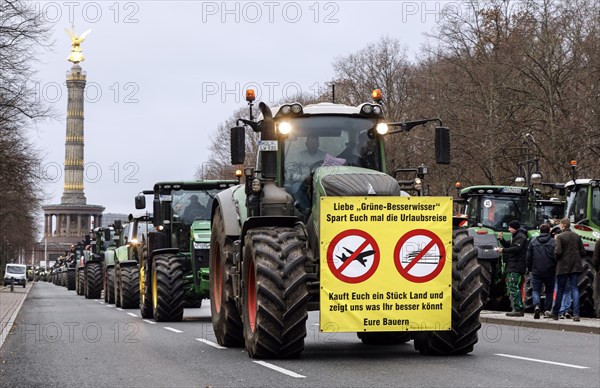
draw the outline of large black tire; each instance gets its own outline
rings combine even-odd
[[[115,302],[115,296],[114,281],[115,271],[114,267],[111,266],[106,269],[106,280],[104,298],[105,302],[109,304],[114,304]]]
[[[115,306],[120,308],[121,306],[121,269],[119,265],[115,263],[114,272],[114,279],[113,283],[114,291],[114,302]]]
[[[152,279],[152,289],[153,311],[154,319],[158,322],[162,322],[181,321],[183,317],[184,286],[183,279],[184,275],[183,268],[185,258],[172,254],[156,255],[153,260]]]
[[[84,273],[83,269],[78,269],[77,272],[77,282],[76,289],[77,295],[84,295]]]
[[[245,287],[242,292],[244,333],[246,350],[251,358],[285,358],[298,357],[304,349],[304,340],[306,336],[307,304],[308,297],[305,264],[307,258],[305,237],[293,228],[271,227],[253,229],[247,233],[244,243],[243,268],[242,275]]]
[[[587,256],[583,258],[583,270],[578,279],[580,310],[580,315],[586,317],[594,317],[594,305],[593,292],[595,272],[591,261],[591,257]]]
[[[88,299],[97,299],[101,298],[102,291],[103,287],[103,278],[102,263],[96,262],[92,262],[87,264],[87,274],[85,284],[85,297]]]
[[[140,295],[139,290],[139,272],[137,267],[131,266],[124,267],[121,267],[120,271],[121,275],[120,280],[121,280],[120,289],[120,304],[122,308],[127,309],[136,308],[139,304],[139,299]]]
[[[140,315],[144,318],[153,318],[152,292],[151,289],[151,269],[149,265],[146,253],[144,252],[140,263],[139,278],[140,311]]]
[[[481,297],[482,285],[480,281],[480,267],[477,261],[477,252],[473,244],[473,238],[468,236],[467,230],[455,230],[453,234],[452,283],[452,319],[451,330],[447,331],[420,332],[415,335],[414,344],[416,350],[423,354],[438,355],[456,355],[465,354],[473,351],[474,345],[478,339],[478,331],[481,326],[479,317],[483,307]]]
[[[411,333],[403,332],[357,332],[357,337],[361,340],[363,344],[372,345],[382,346],[403,344],[411,340]]]
[[[68,290],[75,290],[76,282],[76,273],[73,269],[73,271],[69,270],[67,273],[67,283],[66,285]]]
[[[244,345],[242,320],[235,301],[233,289],[233,280],[231,274],[233,263],[232,253],[233,251],[233,244],[230,238],[226,237],[224,223],[220,208],[216,208],[212,224],[209,261],[209,291],[211,306],[211,317],[215,336],[219,345],[230,347],[240,347]]]
[[[61,272],[60,285],[64,287],[68,286],[67,285],[67,271],[63,271],[65,272]]]

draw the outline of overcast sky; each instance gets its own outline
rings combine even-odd
[[[271,103],[299,91],[311,93],[333,77],[332,61],[355,52],[387,35],[403,42],[414,57],[425,40],[424,34],[434,27],[444,7],[459,6],[460,2],[388,1],[289,2],[285,1],[232,2],[186,1],[55,1],[33,2],[53,25],[53,51],[42,53],[37,85],[38,96],[52,107],[59,116],[57,120],[40,123],[30,136],[44,155],[44,169],[55,181],[47,186],[48,203],[60,203],[64,180],[63,170],[67,96],[65,74],[72,64],[66,60],[70,51],[70,38],[64,30],[74,22],[77,34],[93,29],[82,46],[85,61],[80,64],[87,73],[85,113],[85,193],[88,204],[104,205],[107,213],[129,213],[134,210],[133,196],[161,180],[192,179],[196,170],[208,157],[209,135],[235,110],[245,105],[243,94],[246,85],[258,85],[258,99]]]

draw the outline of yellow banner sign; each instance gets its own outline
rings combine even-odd
[[[320,330],[329,332],[450,330],[451,325],[452,275],[452,197],[321,197],[320,210]]]

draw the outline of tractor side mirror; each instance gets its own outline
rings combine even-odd
[[[111,233],[110,228],[109,230],[108,228],[104,230],[104,241],[108,241],[107,242],[111,240]]]
[[[122,221],[120,220],[115,220],[114,223],[114,228],[115,230],[119,230],[122,229]]]
[[[135,208],[138,209],[145,209],[146,205],[145,196],[143,195],[139,195],[135,197]]]
[[[435,127],[435,145],[436,163],[441,164],[450,164],[450,138],[449,129],[446,127]]]
[[[232,128],[231,129],[231,164],[234,165],[240,164],[244,164],[245,158],[245,126],[237,126]]]

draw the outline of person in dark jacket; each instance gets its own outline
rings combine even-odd
[[[556,240],[555,255],[557,263],[556,270],[556,277],[557,289],[555,301],[552,311],[551,318],[557,320],[567,280],[572,285],[571,290],[573,309],[573,321],[580,321],[579,298],[579,291],[577,286],[578,276],[583,270],[583,264],[582,259],[586,253],[581,237],[577,234],[570,230],[570,220],[564,217],[560,222],[561,233],[556,236]]]
[[[532,294],[534,309],[534,319],[539,319],[541,314],[540,301],[540,294],[542,285],[544,285],[545,291],[545,302],[544,311],[550,311],[552,307],[553,296],[555,277],[555,269],[556,265],[554,251],[555,253],[555,241],[550,234],[550,227],[547,223],[540,226],[540,235],[532,239],[528,246],[526,258],[527,268],[531,276]]]
[[[512,220],[507,227],[512,236],[510,243],[504,239],[502,233],[499,234],[499,241],[503,247],[497,250],[504,255],[507,288],[512,306],[512,311],[505,314],[508,316],[524,316],[524,311],[521,287],[523,276],[526,271],[526,259],[528,240],[527,231],[521,228],[520,223],[516,220]]]

